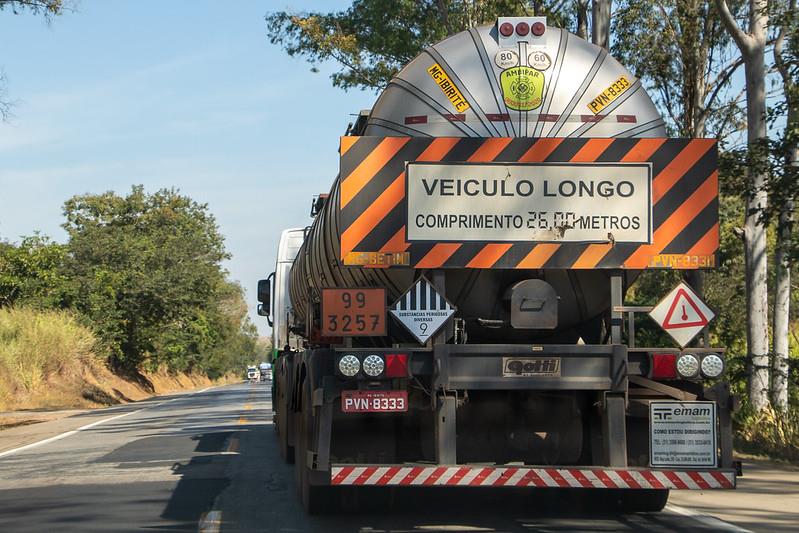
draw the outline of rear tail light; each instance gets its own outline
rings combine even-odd
[[[354,377],[360,371],[361,365],[360,360],[356,356],[351,354],[347,354],[340,358],[338,362],[338,366],[339,372],[343,375],[347,377]]]
[[[383,372],[385,368],[385,362],[383,358],[379,355],[368,355],[363,361],[362,366],[364,373],[371,377],[376,377],[380,376]]]
[[[718,354],[712,353],[704,355],[701,361],[701,372],[704,377],[711,379],[717,378],[724,372],[724,361]]]
[[[652,355],[652,379],[659,380],[677,379],[677,353],[656,353]]]
[[[515,29],[517,34],[521,37],[527,36],[530,30],[530,27],[528,23],[522,21],[517,24]]]
[[[700,366],[700,362],[697,356],[691,353],[684,353],[678,357],[676,365],[677,371],[680,376],[687,379],[696,378],[699,374]]]
[[[386,363],[385,376],[389,378],[402,378],[409,377],[408,358],[408,354],[401,353],[397,354],[386,354]]]
[[[546,25],[540,22],[535,22],[531,27],[531,33],[535,36],[539,36],[543,35],[546,29]]]
[[[504,37],[508,37],[512,35],[514,30],[514,28],[512,24],[508,22],[507,22],[500,24],[499,30],[500,34],[504,36]]]

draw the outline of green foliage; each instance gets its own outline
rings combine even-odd
[[[41,14],[47,17],[56,16],[62,14],[68,7],[69,2],[62,0],[0,0],[0,11],[8,9],[15,14],[19,14],[23,12],[28,11],[36,15]]]
[[[60,302],[66,281],[60,269],[66,254],[66,247],[38,234],[24,238],[19,245],[0,242],[0,307],[19,303],[40,308],[55,307]]]
[[[40,387],[48,373],[55,373],[62,376],[71,372],[79,372],[82,367],[91,365],[97,358],[97,340],[90,329],[82,325],[72,313],[64,311],[44,311],[20,307],[18,308],[0,308],[0,372],[3,376],[3,382],[12,389],[16,388],[30,393]]]
[[[228,257],[215,220],[204,204],[199,204],[173,190],[161,190],[153,194],[146,194],[141,186],[135,186],[126,197],[111,193],[77,196],[68,200],[63,207],[67,222],[63,225],[70,238],[63,271],[70,282],[64,304],[79,311],[95,329],[108,347],[112,366],[119,369],[136,370],[143,366],[151,370],[164,366],[176,371],[207,370],[217,375],[224,372],[235,357],[231,350],[252,350],[248,343],[252,333],[245,328],[246,318],[241,290],[227,282],[220,262]]]
[[[736,447],[746,452],[765,455],[774,458],[795,462],[799,461],[799,412],[796,408],[790,409],[786,412],[780,412],[769,406],[758,413],[746,405],[736,416],[735,424],[736,428]]]
[[[355,0],[348,9],[338,12],[294,13],[283,10],[266,15],[268,37],[271,43],[279,45],[291,56],[302,56],[314,65],[330,60],[340,63],[341,70],[331,75],[333,85],[340,88],[383,89],[398,71],[424,49],[448,36],[477,25],[492,22],[499,16],[522,15],[526,13],[525,3],[514,0]],[[567,18],[562,2],[535,2],[536,14],[547,15],[553,25],[564,25]]]
[[[614,38],[612,49],[615,56],[642,81],[664,117],[672,133],[682,137],[725,136],[740,125],[739,109],[734,97],[728,93],[732,76],[743,63],[722,24],[713,5],[713,0],[625,0],[615,5],[612,22]]]

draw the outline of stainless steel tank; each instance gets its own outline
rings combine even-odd
[[[476,27],[448,38],[422,52],[395,77],[379,97],[368,118],[365,129],[358,134],[376,136],[493,137],[661,137],[667,135],[662,118],[639,81],[604,50],[562,29],[549,27],[531,43],[510,43],[501,37],[497,25]],[[543,342],[575,342],[580,336],[587,342],[599,342],[600,318],[610,305],[609,274],[601,270],[490,270],[458,269],[446,271],[446,295],[458,308],[458,315],[468,321],[468,342],[515,342],[544,337]],[[406,268],[378,269],[343,267],[339,261],[339,230],[338,226],[339,178],[334,183],[329,198],[311,227],[291,271],[291,296],[296,322],[305,323],[310,301],[317,301],[321,287],[387,287],[391,302],[409,287],[418,273]],[[506,290],[519,280],[539,278],[553,285],[559,297],[558,328],[552,333],[510,329],[510,325],[485,328],[478,319],[508,322]],[[519,68],[534,69],[545,82],[532,87],[513,86],[506,73]],[[431,65],[439,65],[456,89],[456,95],[430,72]],[[596,99],[622,77],[626,84],[615,98]],[[599,107],[606,119],[592,120],[591,108]],[[528,100],[519,102],[513,99],[521,94]]]

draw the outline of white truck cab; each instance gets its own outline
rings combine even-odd
[[[277,353],[287,346],[291,349],[300,349],[298,337],[289,331],[288,326],[289,322],[288,317],[291,310],[291,304],[289,294],[289,276],[292,264],[304,240],[304,228],[292,228],[282,231],[278,248],[275,270],[266,280],[259,281],[258,290],[258,300],[262,302],[268,302],[268,307],[263,303],[258,306],[259,315],[266,316],[272,328],[272,359],[276,357]]]

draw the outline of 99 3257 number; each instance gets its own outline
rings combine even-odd
[[[321,328],[323,336],[331,337],[354,336],[384,336],[386,331],[385,289],[366,288],[364,289],[322,289],[322,321]]]

